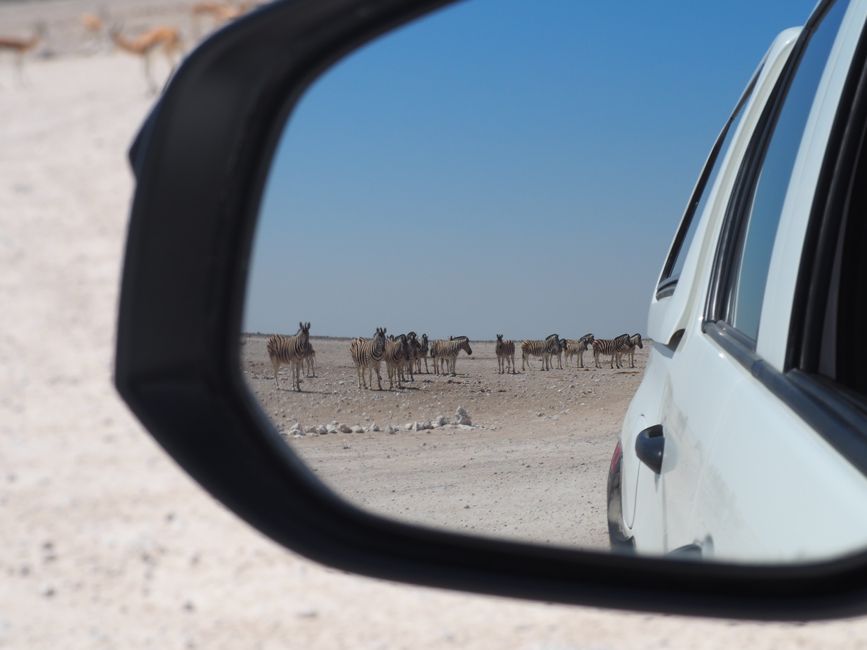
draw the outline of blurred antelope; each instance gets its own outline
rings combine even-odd
[[[106,25],[108,20],[108,15],[105,9],[101,8],[98,13],[86,13],[81,15],[80,22],[85,34],[86,40],[96,49],[98,50],[104,39]]]
[[[15,65],[19,82],[23,84],[24,80],[23,71],[23,61],[25,54],[35,49],[44,39],[46,32],[46,26],[42,23],[38,23],[34,29],[33,35],[29,38],[7,37],[0,36],[0,52],[9,52],[13,54],[15,58]]]
[[[191,9],[193,20],[193,34],[197,39],[201,34],[201,20],[209,18],[213,21],[212,28],[216,28],[226,23],[239,17],[254,7],[256,3],[252,1],[242,2],[237,6],[228,2],[208,1],[201,1],[193,5]]]
[[[182,40],[178,29],[170,26],[157,26],[141,34],[132,40],[123,35],[118,27],[114,27],[111,31],[111,38],[117,47],[129,53],[142,58],[144,65],[144,73],[151,92],[156,92],[156,84],[151,74],[151,55],[158,50],[162,51],[166,58],[170,67],[170,73],[173,72],[182,53]]]

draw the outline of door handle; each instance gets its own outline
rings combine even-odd
[[[657,474],[661,473],[662,464],[664,449],[664,438],[662,425],[656,424],[641,431],[636,438],[635,447],[636,454],[639,460],[645,464]]]

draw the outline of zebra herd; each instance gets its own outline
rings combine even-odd
[[[423,360],[426,372],[430,372],[427,359],[429,355],[433,363],[435,374],[455,374],[456,359],[461,350],[472,356],[472,350],[467,336],[452,337],[448,340],[439,340],[429,341],[427,334],[422,334],[421,339],[414,331],[404,334],[386,336],[386,328],[377,328],[373,339],[357,338],[350,343],[350,352],[356,369],[359,388],[372,387],[372,378],[375,371],[379,390],[382,390],[380,364],[385,361],[389,382],[389,388],[393,389],[395,385],[400,389],[407,376],[414,382],[414,371],[420,373]]]
[[[591,332],[577,339],[562,339],[556,334],[551,334],[543,340],[525,340],[521,342],[522,362],[522,371],[531,367],[530,358],[535,356],[542,359],[542,370],[551,370],[553,366],[552,359],[556,357],[559,369],[563,369],[563,358],[565,354],[567,366],[570,358],[577,356],[576,367],[584,367],[583,353],[592,348],[596,368],[600,368],[600,356],[611,356],[611,369],[616,366],[621,369],[623,357],[629,357],[630,366],[634,368],[634,351],[636,347],[643,348],[642,338],[640,334],[623,334],[613,339],[596,339]],[[510,372],[516,375],[515,360],[515,343],[510,340],[504,340],[502,334],[497,334],[496,353],[498,360],[498,373],[502,374]]]
[[[469,356],[473,354],[468,337],[464,336],[451,337],[447,340],[429,340],[427,334],[418,335],[413,330],[405,334],[388,335],[385,327],[377,327],[372,338],[356,338],[350,342],[350,354],[356,369],[359,388],[372,388],[373,375],[376,375],[378,389],[382,391],[381,364],[385,362],[390,389],[403,387],[401,382],[414,381],[414,372],[421,373],[422,360],[429,374],[428,357],[432,360],[435,374],[449,374],[454,377],[457,357],[462,350]],[[590,333],[577,339],[563,339],[554,333],[542,340],[525,340],[521,342],[522,371],[531,368],[530,358],[535,356],[542,360],[542,370],[552,370],[555,357],[559,368],[563,368],[563,355],[567,366],[571,358],[577,356],[576,367],[584,367],[583,352],[592,349],[596,368],[600,367],[601,356],[609,356],[611,368],[622,368],[623,358],[627,357],[634,368],[634,350],[643,347],[641,334],[623,334],[613,339],[597,339]],[[309,339],[310,323],[301,322],[295,336],[273,335],[267,340],[267,351],[274,372],[275,384],[279,390],[278,370],[283,365],[289,365],[293,390],[300,391],[302,367],[308,377],[315,376],[315,351]],[[515,354],[516,348],[514,341],[504,339],[502,334],[497,334],[495,349],[499,374],[516,374]]]

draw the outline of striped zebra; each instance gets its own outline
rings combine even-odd
[[[445,374],[447,371],[447,361],[439,355],[439,344],[444,340],[435,340],[431,342],[429,351],[434,367],[434,372],[436,375]],[[449,340],[453,340],[455,337],[450,336]]]
[[[407,340],[407,355],[404,366],[404,372],[409,372],[410,381],[414,382],[414,370],[416,361],[418,357],[418,351],[421,346],[416,333],[412,331],[406,334]],[[406,374],[403,374],[401,378],[405,381]]]
[[[437,354],[437,341],[435,340],[430,342],[429,349],[429,355],[431,359],[434,369],[434,374],[439,375],[440,373],[440,369],[439,358]]]
[[[384,355],[389,381],[390,389],[393,389],[396,380],[398,390],[402,388],[401,381],[403,368],[410,353],[407,338],[405,334],[401,334],[396,337],[390,337],[385,342]]]
[[[555,344],[552,348],[551,355],[557,358],[559,369],[563,369],[563,353],[565,349],[565,340],[559,338],[558,334],[553,334],[546,337],[546,340],[554,339]]]
[[[275,384],[279,390],[278,372],[281,365],[289,365],[292,378],[292,386],[294,390],[300,392],[301,374],[301,369],[309,349],[309,338],[310,322],[305,323],[299,323],[299,331],[293,336],[273,335],[267,340],[267,352],[274,371]]]
[[[616,354],[617,356],[617,367],[622,367],[621,361],[624,356],[628,356],[630,361],[630,367],[635,368],[634,357],[634,351],[636,347],[643,348],[643,343],[641,334],[637,333],[627,338],[626,342],[619,348]]]
[[[434,359],[435,372],[439,375],[440,363],[443,374],[449,373],[452,377],[456,375],[456,360],[458,355],[461,350],[465,351],[468,356],[473,354],[468,337],[464,336],[452,337],[448,340],[436,340],[431,345],[431,355]]]
[[[599,361],[601,355],[611,355],[611,367],[613,370],[618,350],[629,338],[629,334],[623,334],[613,339],[595,339],[592,344],[595,363],[596,368],[601,368]]]
[[[593,333],[589,333],[576,340],[570,339],[565,339],[565,354],[567,365],[571,357],[577,356],[576,367],[584,368],[583,360],[584,352],[591,347],[594,340]]]
[[[423,332],[417,351],[416,359],[417,371],[420,375],[421,371],[421,363],[424,359],[425,371],[426,374],[430,374],[427,358],[428,357],[429,347],[428,335]]]
[[[372,377],[375,370],[379,390],[382,390],[380,364],[383,359],[386,340],[386,329],[377,327],[373,339],[355,338],[350,345],[351,355],[356,368],[359,388],[368,388],[368,382],[372,387]],[[368,380],[365,380],[364,373],[365,368],[368,372]]]
[[[312,343],[308,343],[308,354],[305,358],[306,376],[308,378],[315,378],[315,361],[316,353],[313,347]]]
[[[513,341],[509,340],[503,340],[503,334],[496,334],[496,345],[495,349],[498,362],[498,374],[505,374],[509,372],[509,368],[511,368],[511,374],[516,374],[515,363],[515,345]]]
[[[525,340],[521,342],[522,360],[522,369],[531,368],[529,357],[532,356],[541,357],[543,362],[542,371],[551,369],[550,357],[559,347],[559,337],[552,335],[544,340]]]

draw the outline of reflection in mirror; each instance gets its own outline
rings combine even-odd
[[[779,27],[804,22],[814,0],[710,9],[687,2],[625,8],[599,4],[481,1],[450,7],[365,46],[325,73],[299,102],[279,142],[263,199],[252,255],[242,342],[243,377],[286,441],[335,492],[364,509],[403,521],[492,537],[593,549],[632,548],[637,528],[658,541],[637,545],[639,551],[713,557],[717,532],[706,513],[696,515],[694,497],[704,478],[699,471],[679,475],[672,462],[699,469],[715,440],[684,441],[636,397],[640,383],[664,385],[672,350],[660,346],[655,378],[643,379],[652,347],[645,328],[648,307],[683,207],[709,149]],[[767,560],[772,551],[730,553],[739,560]],[[669,387],[656,390],[655,408],[673,396]],[[688,518],[701,520],[706,535],[682,524]],[[688,291],[689,259],[676,291]],[[733,49],[725,34],[737,32],[743,47]]]

